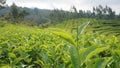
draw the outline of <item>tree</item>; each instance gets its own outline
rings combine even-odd
[[[72,9],[71,15],[72,13],[72,18],[76,18],[74,19],[79,18],[79,12],[78,14],[77,10],[75,6],[72,6],[71,11]]]
[[[117,16],[117,19],[120,20],[120,12]]]
[[[94,11],[97,17],[97,18],[101,19],[102,17],[102,12],[103,8],[100,4],[98,7],[94,8]]]
[[[38,8],[34,8],[35,15],[38,15],[39,13],[39,9]]]
[[[29,14],[27,11],[23,10],[19,12],[19,17],[22,21],[23,20],[25,19],[23,18]]]
[[[51,14],[49,15],[52,23],[56,23],[61,22],[67,19],[67,17],[65,16],[67,16],[65,12],[66,11],[55,9],[51,12],[53,13],[49,13]]]
[[[114,19],[115,17],[115,13],[110,7],[106,6],[107,7],[103,7],[100,5],[96,7],[93,7],[93,13],[95,14],[95,18],[96,17],[99,19]]]
[[[11,7],[11,16],[13,21],[16,22],[18,21],[19,11],[18,13],[18,8],[14,2]]]
[[[29,14],[29,13],[24,10],[20,11],[22,10],[19,10],[19,9],[14,2],[11,7],[11,13],[12,21],[14,22],[18,22],[24,20],[24,17]]]
[[[84,11],[80,10],[79,11],[79,17],[82,18],[84,17]]]
[[[113,11],[112,10],[110,7],[106,10],[108,11],[108,16],[110,19],[114,19],[115,17],[115,12]]]
[[[0,0],[0,9],[1,9],[5,6],[6,0]]]
[[[92,18],[92,12],[89,10],[87,10],[85,14],[85,17],[90,18]]]

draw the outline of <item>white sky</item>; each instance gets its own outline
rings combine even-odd
[[[118,13],[120,13],[120,0],[7,0],[7,4],[10,5],[14,2],[14,4],[15,2],[17,6],[28,7],[32,8],[35,7],[42,9],[52,9],[56,8],[66,10],[70,10],[70,7],[74,5],[77,9],[88,10],[92,10],[93,6],[97,6],[100,5],[104,6],[107,5],[112,8],[112,9]]]

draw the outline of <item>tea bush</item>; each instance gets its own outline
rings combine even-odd
[[[8,24],[3,27],[0,27],[0,68],[119,68],[120,66],[120,39],[114,36],[109,37],[103,36],[105,35],[94,34],[90,33],[82,34],[86,25],[85,24],[79,27],[78,33],[76,37],[76,33],[74,34],[67,33],[66,31],[58,29],[49,29],[51,28],[41,30],[41,29],[34,27],[35,28],[31,27],[22,26],[12,25]]]

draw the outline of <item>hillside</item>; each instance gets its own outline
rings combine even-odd
[[[114,1],[110,1],[84,0],[57,0],[55,1],[49,0],[0,0],[0,68],[120,68],[120,11],[119,13],[120,4],[118,1],[112,0]]]
[[[78,24],[79,27],[80,25],[89,21],[90,21],[89,27],[88,25],[85,31],[88,32],[96,32],[100,34],[110,35],[114,35],[119,36],[120,32],[119,29],[120,31],[120,20],[111,20],[99,19],[85,18],[81,18],[79,19],[74,19],[65,21],[61,23],[55,24],[57,25],[52,25],[52,27],[55,27],[64,29],[69,30],[74,30],[72,31],[76,30],[73,28],[76,28]]]
[[[45,9],[31,8],[23,7],[25,8],[21,7],[18,7],[19,10],[24,10],[30,14],[26,16],[25,15],[25,20],[28,20],[38,24],[43,23],[45,23],[49,21],[49,16],[52,11],[52,10]],[[0,17],[2,17],[7,14],[10,13],[11,9],[11,7],[7,7],[0,10]]]
[[[84,29],[85,25],[80,27],[80,29],[79,29],[81,34],[69,33],[69,32],[63,30],[65,29],[52,28],[40,29],[37,27],[31,27],[23,25],[3,24],[5,25],[0,26],[0,68],[43,68],[79,68],[83,67],[94,68],[100,67],[105,68],[119,68],[120,66],[118,63],[120,59],[120,45],[119,47],[120,42],[119,38],[115,37],[116,36],[107,37],[104,35],[89,33],[84,34],[80,31],[84,31]],[[65,22],[66,23],[67,26],[69,24],[67,22],[72,23],[70,20]],[[79,19],[83,22],[87,20],[85,19]],[[64,25],[66,25],[62,23],[58,25],[63,25],[60,27],[64,27]],[[71,27],[70,23],[69,25],[67,28]],[[2,22],[1,20],[1,23],[5,23],[7,22]],[[91,26],[89,24],[89,27],[85,29],[87,29]]]

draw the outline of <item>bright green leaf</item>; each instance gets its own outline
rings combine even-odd
[[[75,48],[76,47],[71,45],[70,50],[70,55],[73,67],[76,68],[80,68],[80,63],[78,50]]]
[[[79,25],[78,31],[78,35],[82,34],[85,29],[90,22],[86,22],[88,23],[85,23],[80,26]]]

